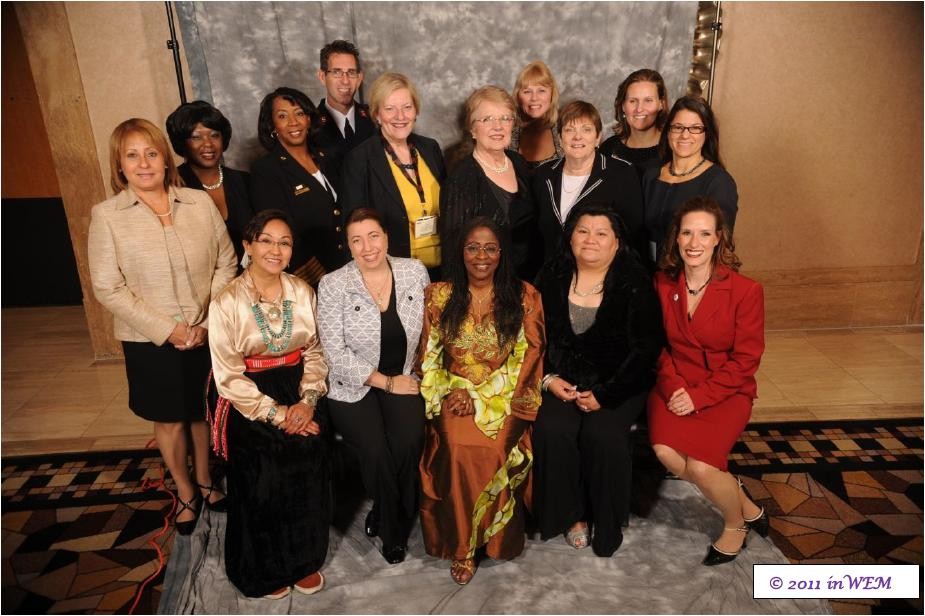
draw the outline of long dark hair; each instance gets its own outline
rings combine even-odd
[[[589,202],[578,205],[570,211],[564,224],[558,257],[554,262],[554,268],[558,275],[570,277],[577,274],[577,263],[571,247],[571,238],[577,226],[579,220],[584,216],[601,216],[607,218],[618,241],[618,249],[605,277],[605,286],[609,287],[616,276],[622,276],[628,278],[633,274],[645,274],[638,258],[628,242],[629,233],[623,219],[608,205],[603,203]]]
[[[516,276],[512,262],[511,243],[508,233],[490,218],[480,216],[467,221],[456,235],[456,243],[449,262],[444,264],[445,280],[451,284],[451,293],[442,313],[440,328],[445,340],[453,340],[458,336],[460,328],[467,315],[471,301],[468,276],[463,257],[464,247],[470,233],[478,228],[487,228],[496,236],[501,249],[499,262],[493,278],[494,287],[493,308],[499,346],[503,348],[515,340],[523,323],[524,311],[522,302],[523,284]]]
[[[724,168],[720,155],[719,146],[719,131],[714,115],[706,100],[699,96],[693,95],[687,95],[680,98],[675,102],[670,111],[659,141],[659,151],[663,164],[672,160],[672,153],[668,140],[671,125],[676,115],[682,110],[688,110],[698,115],[705,128],[705,137],[701,152],[704,158]]]
[[[683,203],[675,212],[669,229],[659,262],[659,266],[671,279],[676,280],[685,266],[678,247],[677,240],[682,221],[685,215],[695,212],[704,212],[714,216],[716,223],[716,231],[719,241],[712,255],[712,264],[714,273],[717,265],[723,265],[734,271],[738,271],[741,261],[735,253],[735,245],[731,230],[726,221],[722,210],[717,202],[713,199],[705,197],[695,197]]]

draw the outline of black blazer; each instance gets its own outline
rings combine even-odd
[[[448,176],[440,194],[440,226],[442,253],[442,263],[446,264],[453,258],[462,258],[449,252],[454,250],[457,240],[455,233],[470,219],[477,216],[487,216],[511,233],[514,265],[520,278],[530,281],[534,278],[542,261],[542,247],[538,237],[535,205],[530,187],[530,171],[526,161],[519,153],[509,150],[505,152],[512,161],[518,183],[518,191],[508,206],[500,201],[497,193],[498,189],[485,173],[471,154],[462,159]]]
[[[320,148],[339,152],[342,156],[377,132],[366,105],[354,102],[355,125],[353,125],[354,134],[353,139],[347,140],[340,131],[335,120],[326,106],[326,98],[322,98],[317,108],[319,128],[316,133],[312,135],[313,143]]]
[[[379,134],[376,133],[351,151],[346,157],[343,167],[343,193],[340,199],[345,216],[355,209],[362,207],[369,207],[376,210],[382,217],[389,239],[389,255],[400,257],[411,257],[411,250],[408,215]],[[433,139],[412,133],[408,138],[409,143],[413,144],[439,184],[444,184],[446,173],[442,152],[438,143]]]
[[[294,238],[293,254],[288,270],[293,271],[307,263],[311,257],[316,257],[326,272],[334,271],[346,263],[347,259],[344,247],[341,211],[330,191],[289,155],[282,145],[277,143],[268,154],[254,162],[251,168],[251,202],[256,212],[273,208],[285,210],[292,219]],[[321,171],[336,190],[339,180],[337,173],[337,157],[311,145],[310,150]]]
[[[642,191],[636,174],[631,165],[624,160],[608,156],[598,152],[588,180],[572,207],[585,203],[600,203],[610,206],[619,214],[627,228],[629,245],[641,255],[645,249],[644,214]],[[533,180],[533,191],[537,202],[538,224],[543,240],[545,261],[557,255],[564,225],[559,220],[562,178],[565,162],[563,158],[535,169]]]
[[[542,294],[547,336],[544,370],[546,374],[556,374],[583,390],[591,390],[602,407],[615,408],[631,396],[648,390],[655,384],[656,362],[665,342],[659,300],[647,271],[632,252],[616,258],[605,279],[602,301],[592,326],[582,334],[576,334],[572,328],[569,315],[568,294],[574,272],[559,259],[546,263],[538,278],[536,287]]]
[[[236,254],[238,264],[240,264],[244,251],[242,240],[244,229],[255,213],[250,202],[249,194],[250,174],[246,172],[223,166],[223,184],[228,214],[225,224]],[[186,187],[204,191],[203,185],[187,161],[178,167],[178,171]]]

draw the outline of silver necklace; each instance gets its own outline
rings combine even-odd
[[[219,174],[219,178],[217,183],[213,184],[208,184],[202,183],[203,188],[206,190],[215,190],[219,188],[223,185],[223,172],[222,167],[220,164],[218,167]]]
[[[387,306],[386,298],[383,297],[384,290],[389,283],[391,278],[391,270],[389,269],[384,282],[377,291],[374,291],[367,282],[365,277],[361,275],[363,283],[367,290],[373,298],[380,310],[384,310]]]
[[[280,291],[275,299],[272,300],[265,298],[263,293],[252,276],[251,279],[258,292],[258,303],[267,303],[271,306],[266,313],[267,318],[271,321],[278,321],[282,316],[281,297],[282,299],[282,284],[280,287]]]
[[[669,165],[668,171],[671,176],[676,177],[683,177],[687,176],[691,174],[699,168],[706,160],[705,158],[701,158],[701,160],[694,166],[686,172],[676,172],[673,167],[673,160]]]
[[[577,289],[577,276],[575,276],[573,280],[573,291],[576,296],[583,298],[602,293],[604,284],[603,280],[597,284],[593,286],[590,290],[586,292],[582,292]]]
[[[505,159],[503,165],[499,167],[496,167],[484,160],[473,151],[473,157],[480,163],[489,170],[497,174],[502,174],[506,172],[509,168],[510,161],[505,154]]]

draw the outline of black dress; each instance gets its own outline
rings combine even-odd
[[[254,215],[254,211],[251,206],[249,194],[250,186],[250,173],[223,166],[223,184],[228,215],[225,221],[227,230],[236,254],[237,261],[239,265],[244,254],[244,250],[242,241],[244,229]],[[186,186],[193,189],[206,190],[188,162],[180,165],[178,171]]]
[[[315,285],[324,273],[336,270],[347,262],[343,228],[343,215],[334,197],[339,182],[337,156],[312,147],[311,152],[319,168],[327,180],[328,185],[324,185],[292,158],[279,142],[273,150],[253,163],[251,170],[251,202],[256,212],[267,209],[280,209],[288,213],[293,222],[294,242],[292,257],[288,271],[299,275]]]
[[[512,161],[518,184],[518,193],[508,193],[491,181],[471,154],[467,156],[454,168],[441,188],[440,201],[440,228],[443,264],[459,257],[448,253],[455,249],[458,230],[470,219],[477,216],[486,216],[510,232],[513,252],[512,258],[518,275],[523,280],[533,280],[542,262],[542,245],[538,231],[535,205],[529,183],[530,173],[525,159],[518,153],[509,150],[505,152]]]
[[[228,413],[227,431],[229,454],[227,479],[229,502],[225,547],[225,564],[228,578],[246,596],[259,597],[291,585],[321,568],[327,553],[329,524],[332,516],[328,449],[329,424],[323,397],[316,406],[314,418],[322,430],[319,436],[288,435],[277,427],[248,419],[233,409]],[[299,387],[304,365],[298,365],[244,373],[264,393],[283,405],[292,405],[300,400]]]
[[[693,197],[708,197],[716,200],[723,212],[730,230],[734,228],[737,212],[737,188],[734,179],[723,167],[715,163],[700,175],[688,181],[672,184],[659,180],[660,166],[652,169],[644,176],[645,224],[649,241],[655,244],[655,261],[660,255],[675,211],[684,203]]]
[[[587,521],[593,528],[592,548],[598,556],[610,556],[622,542],[621,524],[628,514],[631,480],[630,429],[645,406],[646,395],[655,381],[655,364],[664,342],[659,302],[647,272],[635,256],[627,252],[612,264],[605,280],[602,300],[591,327],[577,334],[570,321],[568,295],[573,272],[558,261],[545,265],[536,285],[542,296],[548,336],[543,371],[559,375],[582,391],[591,390],[602,409],[585,414],[572,401],[564,402],[545,391],[532,434],[535,454],[534,481],[534,508],[542,538],[547,539],[563,533],[578,521]]]
[[[659,149],[658,145],[644,148],[632,148],[626,145],[618,135],[613,135],[601,143],[599,148],[602,153],[609,156],[613,156],[631,163],[637,172],[640,184],[646,172],[650,169],[659,167],[661,162],[659,154]]]

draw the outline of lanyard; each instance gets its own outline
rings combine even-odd
[[[421,203],[425,203],[426,200],[420,173],[418,169],[418,153],[414,145],[409,142],[409,147],[411,158],[411,163],[407,164],[401,162],[392,146],[380,133],[385,150],[393,162],[399,169],[404,177],[415,187]],[[414,169],[415,173],[414,178],[407,172]]]

